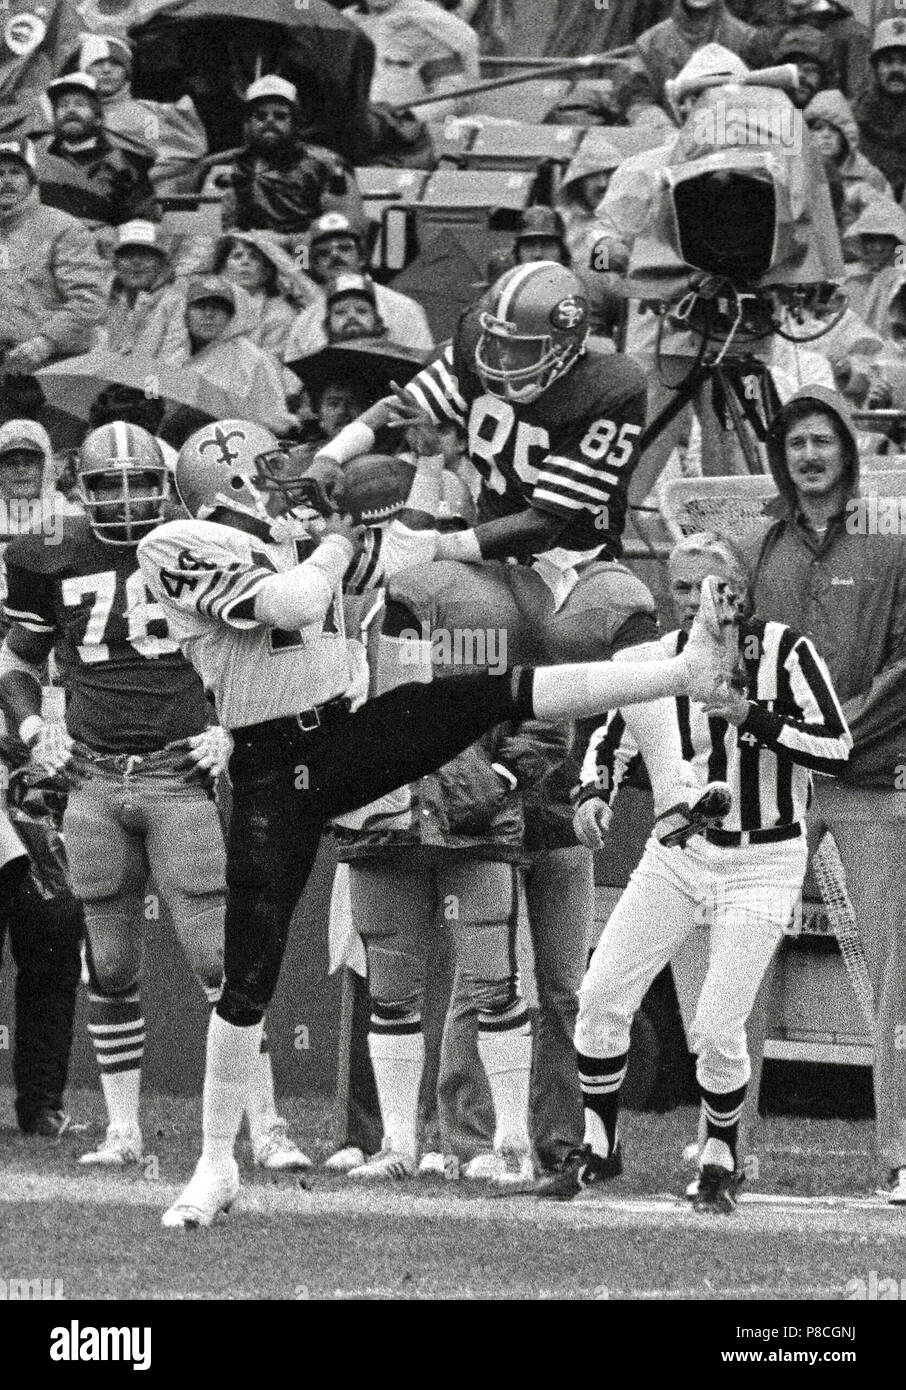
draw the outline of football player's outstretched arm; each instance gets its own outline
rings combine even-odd
[[[9,631],[0,651],[0,705],[11,729],[20,731],[25,721],[36,718],[40,721],[42,703],[41,684],[41,670],[54,642],[44,634],[36,634],[14,625]]]

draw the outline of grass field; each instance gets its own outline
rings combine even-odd
[[[500,1196],[470,1183],[419,1182],[367,1191],[315,1171],[304,1180],[251,1173],[246,1144],[240,1157],[246,1183],[231,1213],[207,1232],[165,1232],[158,1220],[193,1168],[198,1140],[199,1102],[160,1094],[146,1097],[144,1123],[148,1167],[104,1174],[79,1168],[76,1159],[102,1131],[103,1111],[97,1092],[76,1090],[69,1099],[73,1116],[91,1127],[54,1143],[22,1138],[12,1125],[12,1094],[0,1090],[0,1278],[59,1279],[64,1299],[459,1298],[842,1299],[851,1279],[906,1278],[906,1213],[875,1199],[867,1154],[871,1126],[863,1122],[764,1117],[759,1144],[761,1174],[733,1218],[702,1217],[677,1198],[689,1176],[679,1160],[683,1146],[695,1133],[696,1114],[689,1108],[662,1115],[627,1115],[624,1133],[628,1172],[616,1183],[567,1204],[543,1203],[528,1195]],[[329,1102],[317,1096],[286,1105],[294,1134],[316,1161],[329,1151]]]

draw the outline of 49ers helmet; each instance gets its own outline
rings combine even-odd
[[[113,545],[134,546],[163,520],[169,493],[169,474],[159,442],[143,427],[120,421],[115,421],[91,430],[80,448],[76,462],[79,499],[84,507],[92,530],[98,539]],[[99,488],[104,488],[104,496],[97,496]]]
[[[179,453],[175,470],[176,489],[182,502],[192,516],[204,519],[221,507],[271,522],[273,518],[266,505],[267,495],[277,492],[283,495],[287,512],[304,500],[305,486],[301,480],[311,461],[308,456],[287,452],[268,429],[255,423],[237,419],[226,419],[204,426],[187,439]]]
[[[508,270],[487,292],[485,309],[480,314],[481,334],[475,352],[476,370],[487,392],[514,402],[532,402],[572,367],[585,350],[589,329],[589,305],[581,280],[569,269],[553,261],[538,261]]]

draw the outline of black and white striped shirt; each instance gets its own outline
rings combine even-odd
[[[706,717],[702,706],[680,696],[676,701],[683,757],[691,763],[702,785],[717,780],[728,782],[733,793],[734,807],[723,823],[723,829],[748,831],[789,825],[803,819],[810,801],[812,772],[839,775],[852,749],[852,739],[826,667],[811,642],[780,623],[753,619],[744,625],[739,639],[751,709],[748,718],[738,727],[722,719]],[[593,734],[583,763],[579,801],[597,795],[611,804],[640,754],[620,711],[616,710]],[[678,630],[660,639],[666,655],[673,656],[684,650],[688,634]]]

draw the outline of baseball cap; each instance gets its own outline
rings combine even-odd
[[[217,299],[227,304],[231,311],[235,313],[235,294],[232,286],[226,278],[214,275],[192,277],[189,281],[186,296],[187,306],[206,299]]]
[[[875,28],[871,52],[872,57],[881,52],[895,48],[906,48],[906,18],[890,18],[881,21]]]
[[[15,451],[27,451],[39,454],[45,459],[50,457],[52,450],[50,439],[44,427],[37,422],[25,419],[13,419],[5,422],[0,428],[0,456]]]
[[[326,287],[326,299],[329,303],[347,294],[357,294],[367,297],[376,307],[376,292],[373,280],[368,276],[358,273],[347,272],[338,275],[329,281]]]
[[[348,216],[339,212],[327,212],[312,222],[308,230],[306,238],[309,248],[313,247],[317,242],[331,236],[346,235],[354,237],[361,243],[362,236],[361,229],[355,226]]]
[[[133,64],[132,46],[124,39],[112,36],[86,35],[79,50],[79,70],[84,73],[95,62],[105,60],[115,61],[131,72]]]
[[[134,220],[123,224],[117,228],[117,239],[115,251],[130,247],[142,247],[155,250],[162,255],[167,255],[160,242],[158,227],[153,223],[143,220]]]
[[[517,242],[529,239],[544,238],[552,238],[563,242],[565,238],[565,227],[561,215],[553,208],[541,204],[525,209],[520,218],[515,238]]]
[[[34,147],[31,141],[23,138],[19,139],[0,141],[0,157],[15,158],[27,167],[30,173],[34,175],[36,164],[36,156]]]
[[[261,77],[250,85],[246,91],[244,101],[246,105],[265,98],[279,98],[293,105],[297,104],[298,96],[297,88],[289,81],[272,74]]]
[[[51,101],[57,96],[68,90],[79,91],[89,95],[99,102],[96,79],[86,72],[73,72],[54,79],[47,85],[46,92]]]

